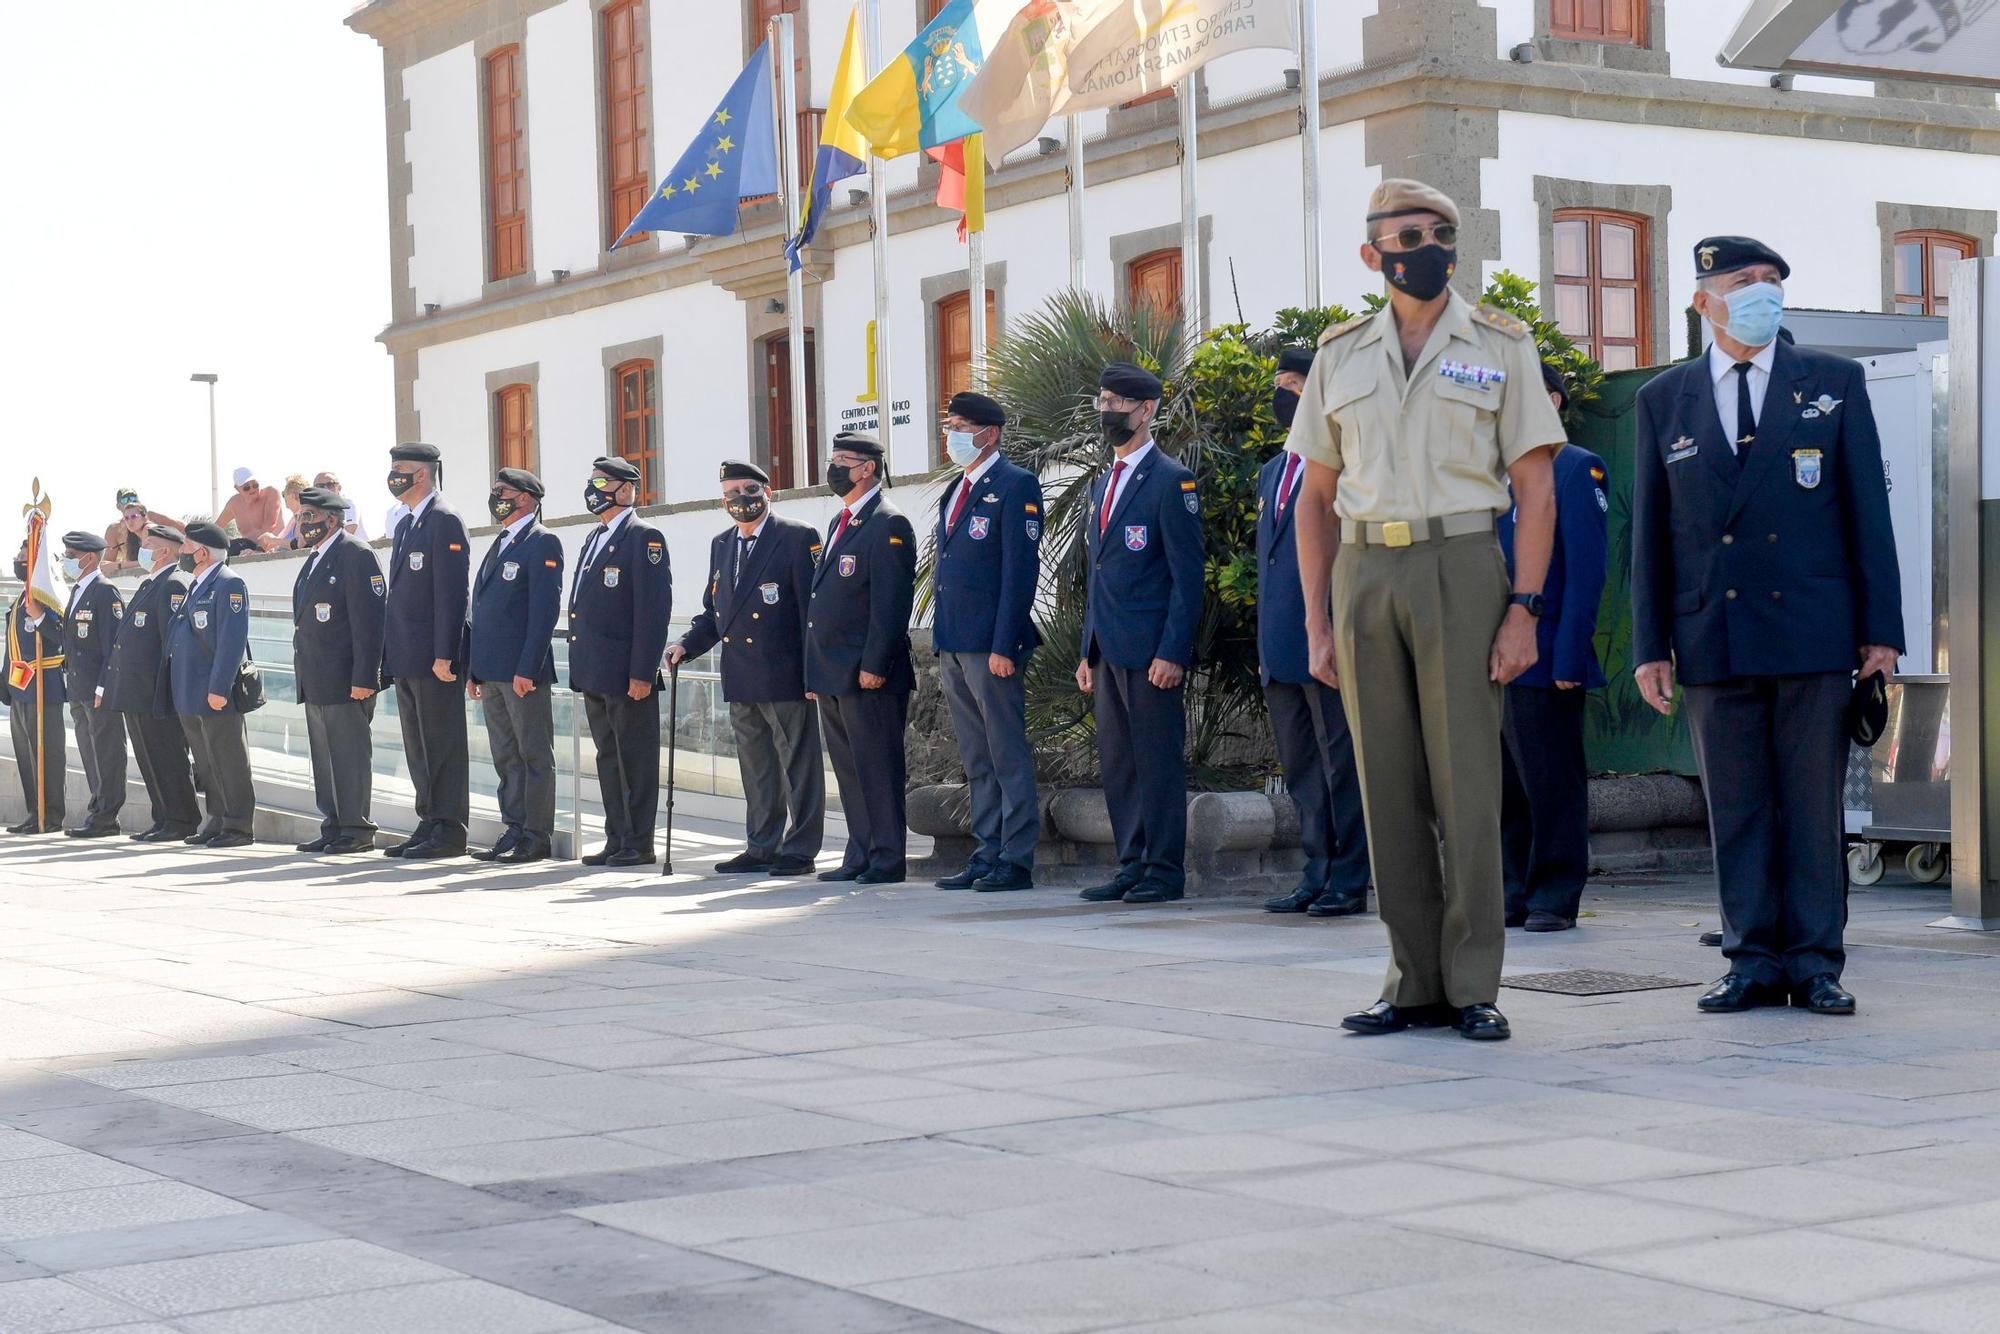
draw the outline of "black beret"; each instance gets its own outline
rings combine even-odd
[[[188,540],[198,545],[219,549],[226,550],[229,544],[229,539],[223,529],[215,523],[206,520],[188,523],[185,532]]]
[[[1781,279],[1789,279],[1790,267],[1777,252],[1754,238],[1738,236],[1712,236],[1699,241],[1694,250],[1697,277],[1717,276],[1757,264],[1769,264],[1777,267]]]
[[[981,426],[1004,426],[1006,419],[1004,411],[998,402],[987,396],[971,392],[961,392],[953,395],[949,402],[948,413]]]
[[[1559,395],[1562,409],[1567,409],[1570,396],[1561,372],[1547,362],[1541,362],[1542,379],[1548,392]]]
[[[771,482],[768,473],[763,469],[752,462],[741,460],[724,460],[720,466],[719,481],[742,480],[756,482],[767,485]]]
[[[517,491],[542,499],[545,495],[545,486],[535,474],[525,469],[508,467],[499,469],[495,479]]]
[[[883,457],[882,447],[874,435],[855,432],[842,432],[833,437],[832,449],[861,455],[878,460]]]
[[[618,457],[604,456],[594,460],[592,466],[595,471],[622,482],[638,483],[641,478],[638,468],[627,460]]]
[[[1284,348],[1279,352],[1277,368],[1279,372],[1310,373],[1316,351],[1311,347],[1292,346]]]
[[[441,457],[439,450],[436,446],[419,442],[397,444],[390,450],[391,460],[435,464],[439,462]]]
[[[79,530],[63,534],[62,541],[64,549],[87,552],[101,552],[105,550],[106,545],[101,535]]]
[[[1881,672],[1857,680],[1850,696],[1846,717],[1847,729],[1854,743],[1864,748],[1872,748],[1886,728],[1887,718],[1886,684]]]
[[[1100,382],[1101,388],[1118,394],[1126,398],[1140,400],[1156,400],[1162,396],[1163,385],[1156,375],[1138,366],[1124,362],[1112,362],[1103,367]]]
[[[146,529],[149,536],[175,545],[181,545],[187,540],[185,534],[178,529],[163,524],[149,524]]]
[[[327,488],[314,486],[305,488],[300,494],[301,505],[332,513],[346,513],[350,508],[350,502],[340,493]]]

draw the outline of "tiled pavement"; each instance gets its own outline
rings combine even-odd
[[[1349,1038],[1336,1019],[1375,994],[1384,946],[1375,920],[1269,919],[1241,900],[1142,908],[1082,905],[1058,889],[1002,897],[646,875],[306,861],[267,847],[212,854],[13,839],[0,856],[0,1332],[503,1334],[614,1329],[829,1334],[899,1331],[1698,1331],[1980,1330],[2000,1316],[2000,941],[1929,930],[1944,894],[1895,884],[1854,895],[1853,1020],[1780,1012],[1702,1018],[1690,988],[1588,998],[1504,991],[1514,1042],[1475,1046],[1446,1033]],[[1698,881],[1594,885],[1582,930],[1509,942],[1511,973],[1586,966],[1707,981],[1721,964],[1692,939],[1713,913]],[[697,871],[725,848],[715,828],[693,831],[676,862]]]

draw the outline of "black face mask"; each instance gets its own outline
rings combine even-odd
[[[751,495],[750,494],[727,496],[724,501],[724,508],[731,518],[741,523],[753,523],[761,519],[768,510],[768,499],[762,494]]]
[[[853,468],[849,465],[830,462],[827,467],[825,477],[826,485],[833,495],[839,498],[847,496],[854,488]]]
[[[196,570],[195,560],[192,554],[183,554],[178,558],[176,565],[183,572],[192,573]]]
[[[1279,387],[1273,389],[1272,404],[1274,416],[1280,426],[1289,429],[1293,424],[1300,397],[1296,391]]]
[[[400,498],[414,486],[417,480],[416,475],[392,471],[387,475],[387,486],[391,494]]]
[[[599,514],[616,507],[618,502],[614,499],[616,487],[609,491],[602,490],[588,481],[584,489],[584,506],[591,514]]]
[[[299,540],[306,549],[318,546],[331,530],[331,523],[324,519],[316,523],[308,524],[302,521],[298,527]]]
[[[25,558],[17,558],[13,564],[14,578],[25,582],[28,576],[28,570]]]
[[[488,506],[492,518],[498,523],[507,523],[516,512],[517,506],[515,501],[496,491],[489,493]]]
[[[1129,423],[1129,412],[1102,411],[1099,416],[1103,437],[1107,446],[1114,449],[1122,447],[1128,443],[1136,433],[1136,429]]]
[[[1381,254],[1385,275],[1391,285],[1422,301],[1431,300],[1443,293],[1456,269],[1456,250],[1429,243],[1412,251]]]

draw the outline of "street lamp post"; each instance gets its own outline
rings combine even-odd
[[[220,514],[221,507],[219,497],[215,388],[220,376],[214,373],[195,373],[190,376],[191,382],[205,383],[208,387],[209,418],[211,503],[210,510],[211,519]]]

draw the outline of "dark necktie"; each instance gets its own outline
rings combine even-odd
[[[1108,526],[1116,501],[1119,480],[1127,465],[1121,460],[1115,463],[1103,495],[1099,521],[1099,532],[1101,536]]]
[[[972,478],[968,477],[963,480],[948,519],[946,529],[948,535],[954,533],[967,505],[974,484]]]
[[[744,567],[751,553],[756,539],[738,534],[732,579],[732,584],[740,583]]]
[[[1737,422],[1738,436],[1735,442],[1736,457],[1740,460],[1745,459],[1755,440],[1757,427],[1753,412],[1749,377],[1753,367],[1753,362],[1737,362],[1734,367],[1738,376],[1737,393]]]

